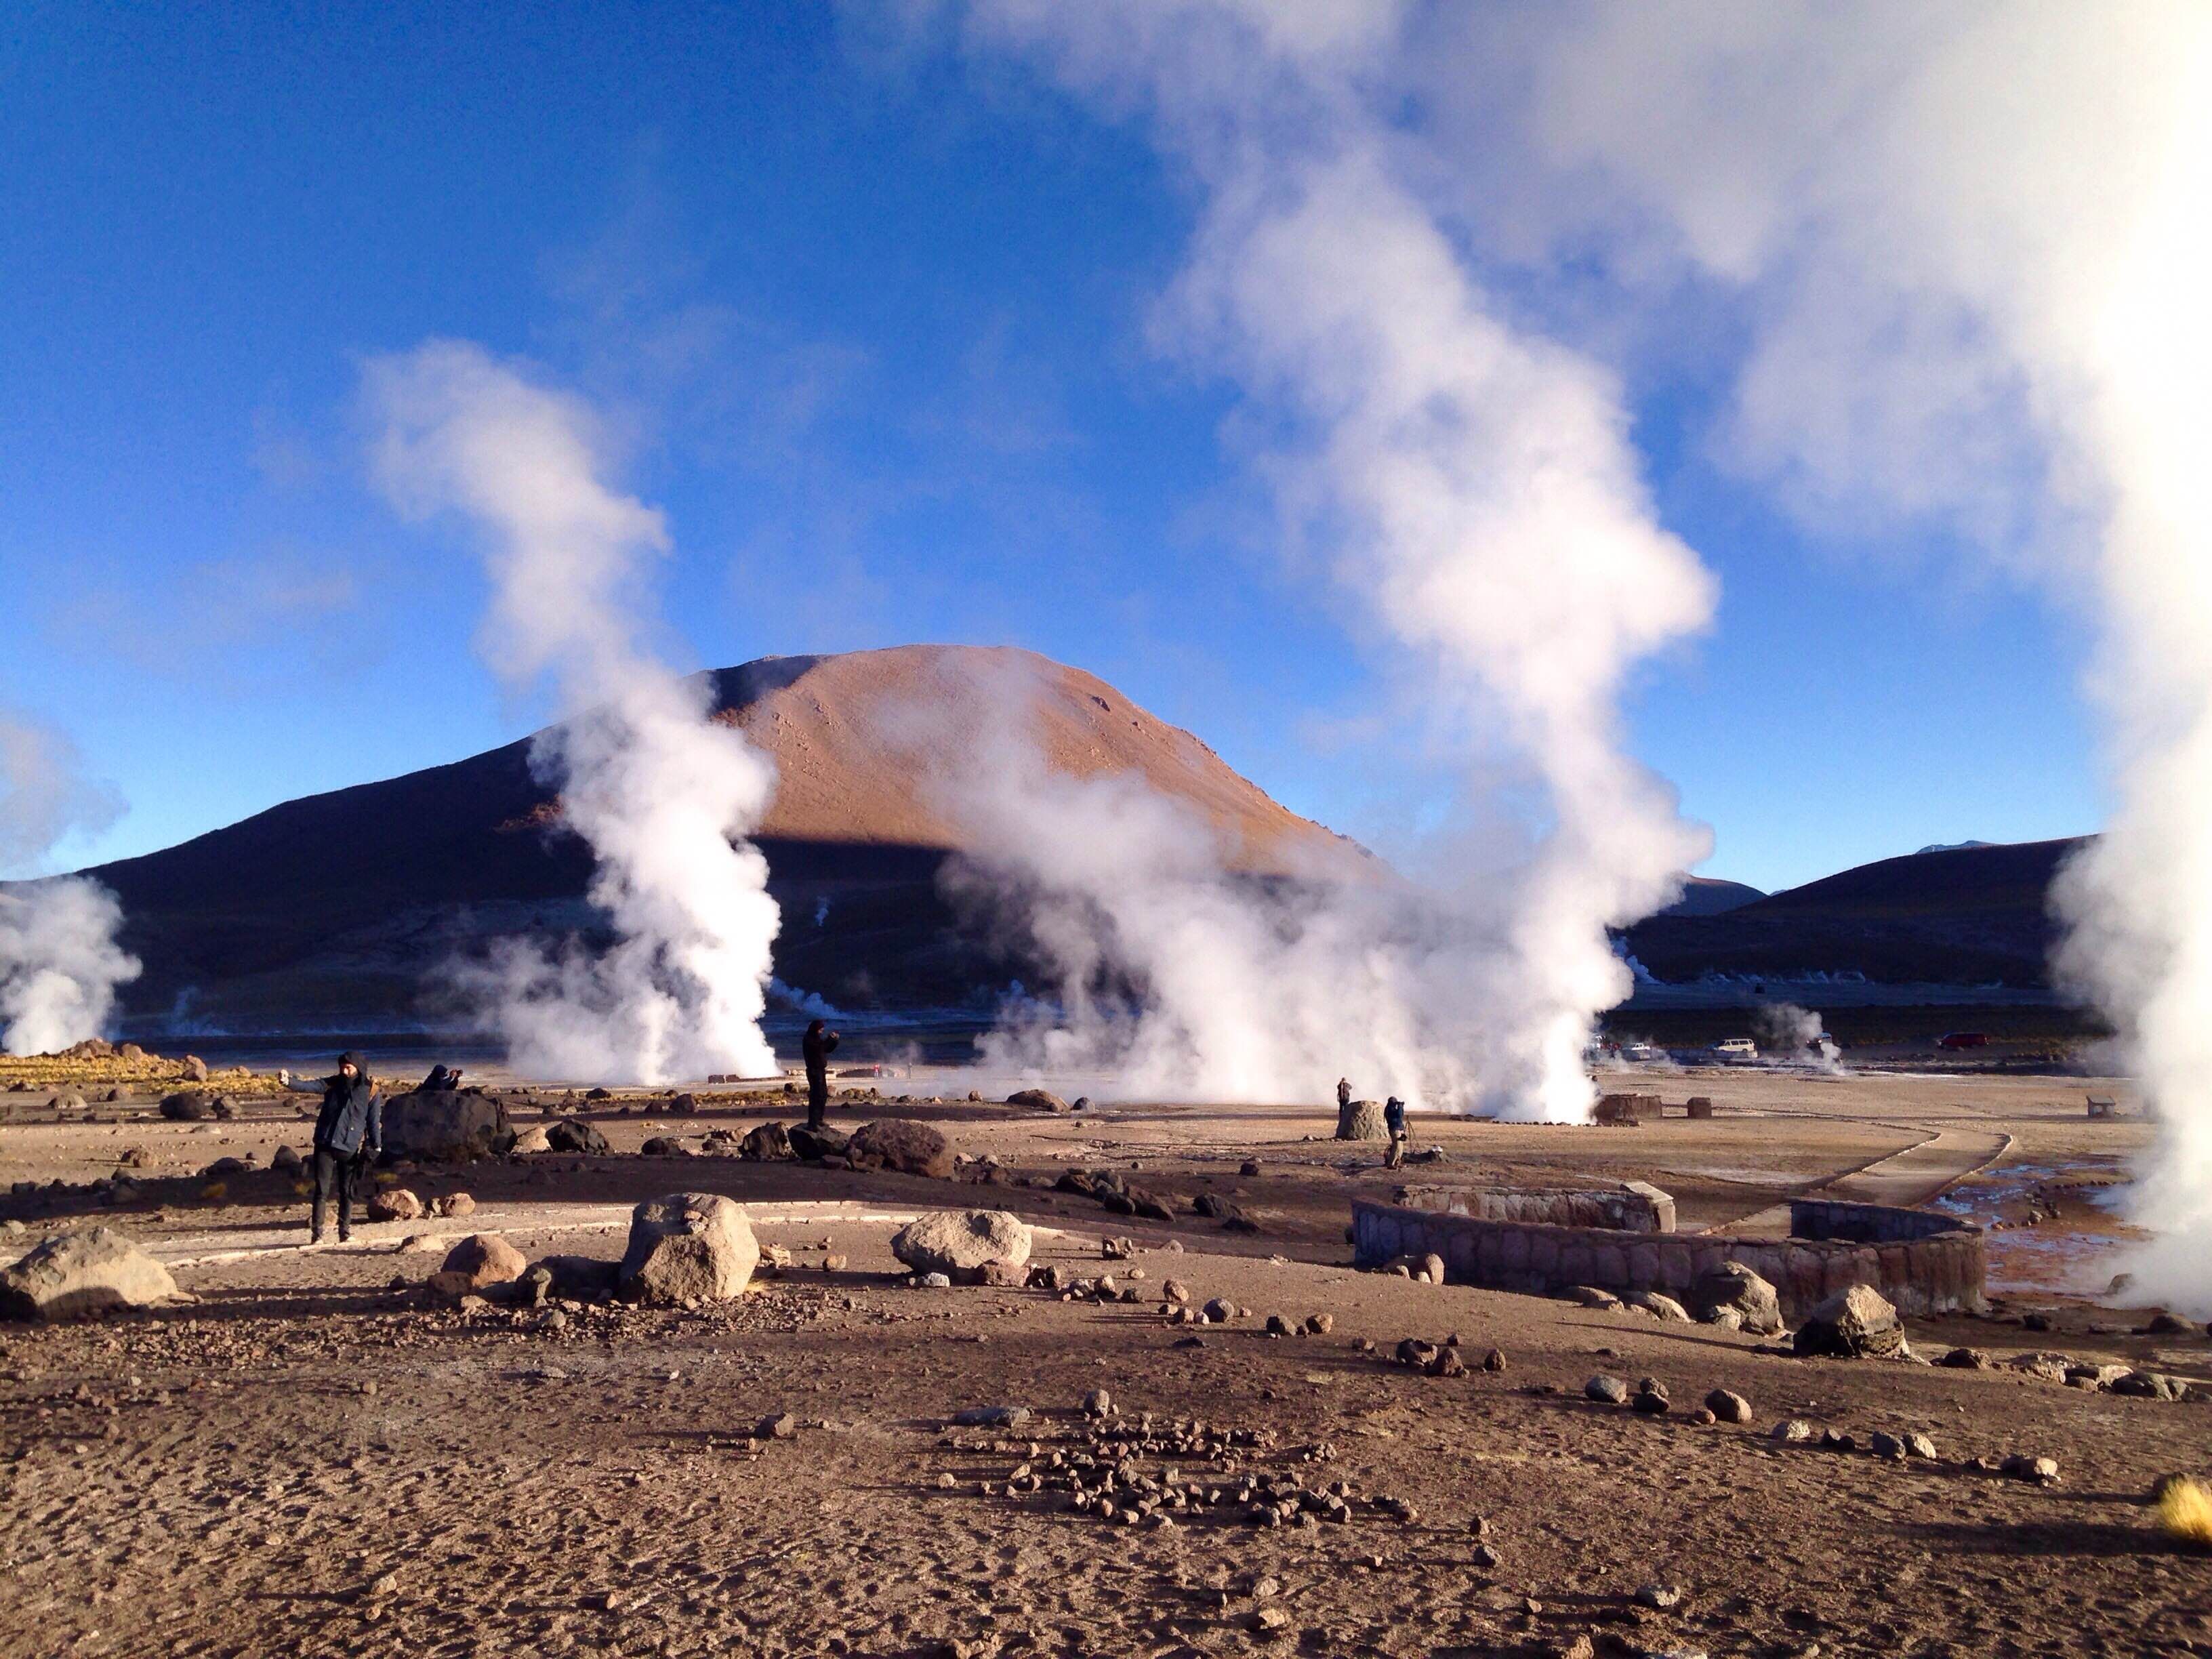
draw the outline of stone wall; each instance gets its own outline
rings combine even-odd
[[[1984,1272],[1981,1231],[1937,1215],[1872,1206],[1808,1203],[1802,1224],[1793,1206],[1793,1224],[1826,1227],[1823,1238],[1753,1238],[1708,1234],[1638,1234],[1607,1229],[1486,1219],[1479,1217],[1356,1200],[1352,1206],[1356,1264],[1373,1269],[1408,1255],[1435,1254],[1444,1261],[1448,1281],[1545,1296],[1585,1284],[1616,1292],[1650,1289],[1682,1299],[1700,1274],[1726,1261],[1739,1261],[1775,1285],[1785,1317],[1796,1322],[1828,1296],[1857,1283],[1873,1285],[1909,1316],[1981,1310]]]
[[[1493,1222],[1522,1223],[1645,1233],[1673,1233],[1677,1221],[1673,1196],[1644,1182],[1629,1182],[1614,1188],[1584,1190],[1414,1188],[1407,1189],[1407,1204],[1412,1207]]]

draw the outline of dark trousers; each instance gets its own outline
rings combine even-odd
[[[365,1161],[358,1155],[343,1155],[317,1146],[313,1154],[313,1194],[310,1231],[318,1239],[323,1232],[325,1197],[333,1194],[336,1197],[339,1237],[343,1239],[350,1235],[354,1190]]]
[[[810,1076],[808,1085],[808,1111],[807,1124],[810,1128],[819,1129],[825,1126],[828,1094],[826,1079]]]

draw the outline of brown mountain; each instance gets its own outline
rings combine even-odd
[[[937,872],[963,846],[960,831],[931,805],[930,777],[950,750],[975,742],[978,722],[1005,719],[1015,692],[1027,701],[1027,729],[1053,768],[1078,775],[1132,772],[1212,823],[1239,872],[1266,878],[1345,859],[1351,844],[1280,806],[1188,732],[1162,722],[1096,677],[1024,651],[916,645],[838,655],[770,658],[713,673],[714,717],[737,725],[777,763],[780,787],[758,836],[785,921],[775,951],[778,978],[846,1006],[944,1006],[991,994],[1023,965],[954,914],[938,891]],[[239,1030],[387,1021],[452,1022],[436,989],[440,965],[502,934],[589,933],[595,920],[583,896],[592,865],[588,848],[563,828],[556,794],[532,774],[527,738],[454,763],[287,803],[169,849],[90,870],[122,898],[125,943],[146,964],[125,1007],[134,1022],[178,1015]]]

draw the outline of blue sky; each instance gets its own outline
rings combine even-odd
[[[690,665],[927,640],[1019,643],[1090,668],[1183,726],[1295,808],[1382,845],[1426,780],[1358,736],[1380,707],[1376,642],[1353,603],[1277,550],[1267,501],[1222,429],[1237,399],[1155,353],[1146,321],[1183,257],[1193,205],[1144,142],[1006,67],[896,52],[811,3],[746,7],[168,10],[21,6],[0,29],[0,704],[60,726],[129,804],[115,825],[57,848],[55,868],[150,850],[299,794],[450,760],[526,732],[541,711],[507,700],[471,653],[482,576],[447,538],[397,521],[366,483],[356,397],[362,358],[444,335],[527,358],[607,409],[626,441],[628,487],[667,510],[676,544],[659,593],[672,655]],[[2072,687],[2085,641],[2076,621],[1928,547],[1811,542],[1763,495],[1712,465],[1706,406],[1693,386],[1635,384],[1638,439],[1662,515],[1721,577],[1715,631],[1638,675],[1630,713],[1636,747],[1718,837],[1707,872],[1772,888],[1933,842],[2081,834],[2100,817],[2088,726]]]

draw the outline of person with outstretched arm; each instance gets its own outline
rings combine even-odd
[[[802,1053],[807,1078],[809,1103],[807,1127],[817,1130],[825,1127],[828,1097],[827,1056],[839,1046],[840,1034],[827,1030],[823,1020],[817,1018],[809,1024],[802,1041]]]
[[[320,1093],[324,1099],[313,1133],[311,1243],[323,1239],[325,1196],[335,1191],[338,1240],[349,1240],[353,1191],[363,1170],[383,1152],[383,1100],[368,1073],[365,1056],[355,1050],[341,1055],[336,1074],[320,1080],[295,1080],[280,1071],[279,1081],[292,1092]]]

